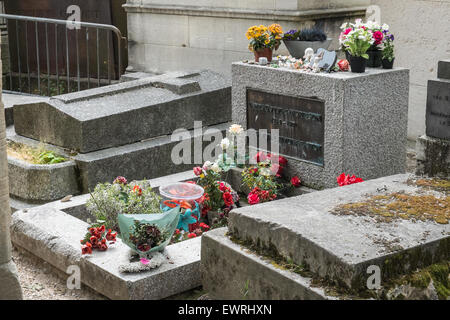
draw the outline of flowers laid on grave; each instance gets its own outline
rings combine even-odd
[[[343,173],[337,177],[337,182],[339,186],[343,186],[352,184],[357,183],[359,183],[365,181],[361,178],[357,177],[354,175],[351,176],[344,173]]]
[[[361,19],[357,19],[354,23],[344,23],[341,27],[342,31],[339,39],[340,43],[343,48],[349,55],[348,59],[351,67],[351,71],[354,72],[360,73],[364,72],[369,56],[367,52],[371,46],[376,42],[371,31],[369,31],[368,27],[364,25]]]
[[[108,248],[108,244],[110,245],[116,242],[117,232],[113,232],[110,228],[106,233],[106,229],[104,225],[99,226],[101,227],[89,227],[87,232],[84,238],[80,242],[82,246],[82,254],[92,254],[94,249],[101,251],[106,251]]]
[[[389,29],[384,29],[383,32],[384,36],[383,41],[382,58],[381,62],[384,69],[392,69],[395,57],[394,52],[394,45],[393,43],[394,39],[394,35],[390,33]]]
[[[278,24],[273,24],[268,27],[263,25],[250,27],[247,31],[246,34],[247,39],[250,41],[249,46],[250,51],[254,52],[256,62],[259,62],[259,58],[263,57],[267,58],[268,63],[272,61],[273,50],[278,48],[281,42],[282,27]]]
[[[205,192],[203,195],[198,201],[202,208],[201,212],[203,217],[207,215],[209,211],[214,211],[226,214],[233,208],[234,208],[239,200],[239,196],[227,182],[221,181],[221,170],[217,163],[213,164],[206,162],[202,168],[198,167],[194,168],[194,173],[198,176],[197,184],[204,188]],[[215,164],[219,170],[214,170]]]
[[[181,229],[176,229],[174,235],[173,235],[171,243],[175,243],[186,240],[190,239],[195,238],[210,230],[211,228],[209,225],[203,222],[199,222],[190,226],[190,230],[187,232]]]
[[[255,155],[255,159],[258,165],[247,167],[242,173],[242,183],[250,191],[247,197],[248,202],[251,205],[274,200],[283,192],[285,192],[290,189],[300,187],[301,183],[300,179],[296,176],[291,178],[289,183],[286,183],[283,179],[283,174],[288,162],[286,158],[273,154],[260,151]]]
[[[112,183],[97,184],[93,192],[91,192],[91,198],[87,201],[86,206],[90,213],[94,215],[99,223],[105,224],[106,229],[119,230],[117,218],[119,213],[126,214],[142,214],[157,213],[161,212],[160,207],[161,197],[156,194],[152,189],[150,184],[146,181],[128,183],[126,178],[118,176]]]
[[[345,59],[341,59],[337,64],[340,70],[343,71],[348,71],[349,69],[349,64],[348,60]]]

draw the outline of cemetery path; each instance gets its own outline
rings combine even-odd
[[[19,280],[22,288],[24,300],[102,300],[106,298],[87,287],[81,284],[81,290],[72,290],[68,289],[66,283],[67,279],[67,275],[58,270],[46,262],[28,253],[14,247],[12,252],[13,258],[18,270]]]

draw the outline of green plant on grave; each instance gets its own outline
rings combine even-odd
[[[96,217],[98,223],[104,224],[107,229],[111,229],[115,231],[119,231],[118,222],[118,214],[144,214],[161,213],[160,207],[161,197],[154,192],[150,184],[145,180],[138,184],[133,182],[129,184],[124,177],[117,177],[111,185],[111,183],[97,184],[93,192],[91,192],[91,197],[86,204],[88,211]]]
[[[382,59],[387,60],[390,62],[395,58],[394,51],[394,45],[393,43],[394,39],[394,35],[389,33],[390,32],[386,32],[384,36],[383,42]]]
[[[65,162],[66,160],[65,158],[57,155],[52,151],[43,151],[38,154],[39,163],[42,164],[55,164]]]

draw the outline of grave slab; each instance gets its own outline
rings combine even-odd
[[[200,250],[201,238],[192,239],[168,246],[165,250],[169,260],[157,269],[133,274],[119,273],[119,266],[127,263],[130,249],[118,239],[117,243],[105,252],[96,252],[88,256],[81,256],[80,241],[87,229],[88,224],[70,215],[58,210],[38,207],[25,211],[17,211],[12,215],[11,236],[14,244],[27,250],[64,272],[71,265],[76,265],[80,267],[82,282],[96,291],[111,299],[151,300],[160,299],[190,290],[201,285],[200,270]]]
[[[369,216],[337,215],[329,213],[339,205],[362,201],[373,195],[383,195],[398,192],[409,194],[425,191],[414,185],[406,184],[411,175],[402,174],[371,180],[361,183],[316,192],[291,198],[235,209],[229,213],[229,227],[234,236],[240,239],[252,241],[256,245],[273,250],[297,264],[308,266],[309,270],[321,277],[326,277],[341,282],[348,287],[357,288],[366,285],[368,265],[380,266],[382,279],[384,279],[450,258],[450,224],[439,224],[434,221],[417,221],[402,219],[396,219],[390,222],[384,222]],[[441,193],[433,193],[441,197],[446,197]]]
[[[337,176],[344,171],[368,179],[406,172],[405,160],[406,154],[409,81],[409,70],[400,68],[390,70],[370,68],[363,74],[346,72],[316,73],[248,64],[241,62],[232,64],[232,121],[246,128],[280,130],[280,153],[287,156],[289,161],[288,175],[298,175],[307,186],[314,188],[326,188],[335,186]]]
[[[212,299],[225,299],[276,300],[314,300],[337,299],[326,295],[323,289],[316,287],[311,287],[311,279],[302,276],[293,272],[277,267],[270,262],[231,241],[226,235],[228,228],[220,228],[206,233],[202,237],[201,253],[202,259],[201,267],[203,288]]]
[[[202,125],[206,126],[228,122],[231,118],[230,84],[228,79],[210,70],[191,73],[176,73],[123,82],[113,85],[53,97],[45,102],[21,105],[14,108],[15,130],[20,135],[80,152],[85,153],[128,144],[168,134],[179,128],[192,129],[195,121],[202,121]]]
[[[40,96],[31,95],[23,94],[8,93],[2,92],[2,100],[4,104],[5,110],[5,114],[6,126],[10,126],[14,123],[14,119],[13,112],[14,105],[26,104],[40,102],[44,101],[48,101],[49,98]]]

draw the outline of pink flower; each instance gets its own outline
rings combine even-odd
[[[258,204],[260,201],[260,199],[257,193],[250,193],[247,198],[248,199],[248,203],[251,205]]]
[[[380,31],[377,31],[373,32],[373,39],[375,40],[374,45],[378,45],[382,43],[383,37],[383,33]]]
[[[203,172],[202,168],[200,167],[194,167],[193,169],[194,173],[196,176],[200,176]]]
[[[352,28],[347,28],[344,32],[345,35],[348,35],[352,30]]]
[[[268,157],[266,153],[262,151],[260,151],[255,155],[254,159],[259,163],[260,162],[262,162],[268,159]]]
[[[127,180],[126,178],[122,176],[118,176],[113,182],[113,184],[122,184],[126,185],[127,184]]]
[[[140,261],[142,264],[147,265],[150,261],[150,260],[143,258],[141,258]]]

